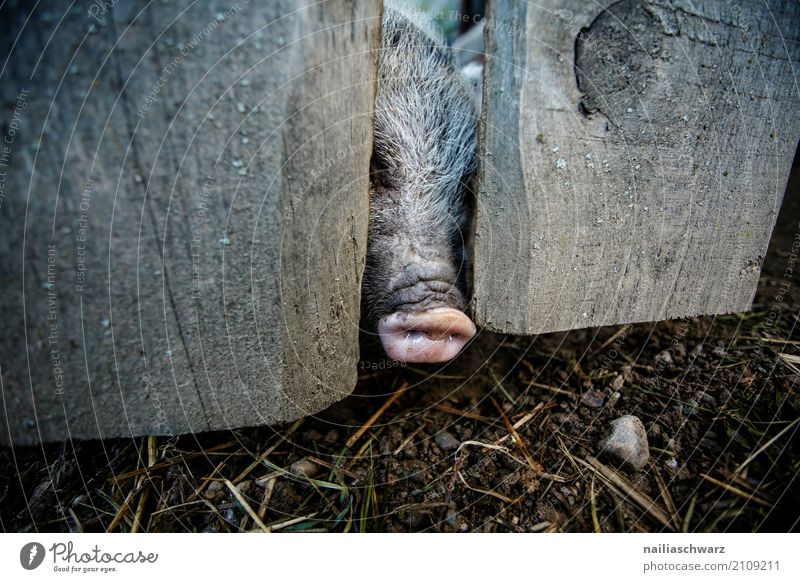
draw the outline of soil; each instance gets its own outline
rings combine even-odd
[[[0,527],[5,531],[234,531],[267,529],[275,531],[480,531],[485,532],[618,531],[796,531],[800,517],[800,449],[798,445],[800,356],[798,264],[790,263],[800,244],[798,175],[795,171],[765,262],[753,308],[749,313],[584,330],[529,338],[486,335],[451,365],[423,369],[384,361],[377,350],[364,363],[355,394],[322,413],[290,425],[185,436],[172,440],[151,438],[70,443],[0,450]],[[646,427],[650,459],[641,471],[630,470],[597,449],[612,420],[624,415],[635,415]]]

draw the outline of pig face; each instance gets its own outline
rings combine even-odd
[[[455,357],[477,330],[465,311],[467,304],[465,233],[468,222],[468,187],[475,170],[477,114],[470,89],[457,70],[448,49],[422,24],[391,8],[385,12],[376,103],[374,141],[371,174],[370,230],[363,290],[367,321],[378,334],[389,358],[405,362],[443,362]]]

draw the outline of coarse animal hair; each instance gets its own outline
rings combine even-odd
[[[476,142],[477,108],[469,84],[462,77],[451,52],[426,15],[397,2],[388,2],[384,11],[374,126],[374,139],[371,175],[370,233],[364,284],[365,305],[368,316],[374,321],[406,303],[428,304],[437,302],[464,309],[464,232],[468,217],[467,189],[476,168]],[[428,281],[425,300],[415,301],[412,293],[403,291]]]

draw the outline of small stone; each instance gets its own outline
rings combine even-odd
[[[435,437],[435,442],[440,449],[445,450],[451,450],[456,448],[459,446],[459,442],[451,433],[444,431],[439,433]]]
[[[622,374],[616,376],[612,382],[612,386],[611,384],[612,389],[616,391],[621,390],[624,384],[625,380],[624,375],[620,375]]]
[[[600,443],[600,454],[617,460],[636,471],[640,471],[648,461],[650,456],[646,432],[641,420],[632,415],[625,415],[611,422],[609,433]]]
[[[671,353],[667,350],[661,352],[655,356],[655,361],[658,365],[663,366],[668,366],[673,364],[673,359]]]
[[[602,407],[605,399],[604,393],[598,390],[591,389],[581,395],[581,404],[582,404],[591,408],[598,408]]]
[[[225,486],[221,481],[211,481],[202,494],[207,500],[213,500],[217,498],[222,492]]]
[[[293,463],[289,469],[292,474],[299,476],[311,477],[317,473],[319,469],[319,465],[305,458]]]

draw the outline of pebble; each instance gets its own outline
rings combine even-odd
[[[671,354],[669,350],[664,350],[655,356],[655,362],[662,366],[668,366],[673,365],[674,361]]]
[[[317,473],[319,469],[319,465],[305,458],[293,463],[290,467],[290,472],[297,476],[302,476],[311,477]]]
[[[222,492],[225,487],[223,483],[219,481],[211,481],[203,493],[204,497],[209,500],[213,500],[219,496]]]
[[[638,417],[631,415],[624,415],[611,422],[608,434],[600,443],[600,454],[617,460],[636,471],[640,471],[648,461],[650,456],[646,432],[644,426]]]
[[[582,404],[591,408],[598,408],[602,407],[605,399],[605,395],[602,391],[591,389],[581,395],[581,404]]]
[[[437,434],[434,439],[436,444],[440,449],[445,450],[451,450],[457,448],[460,444],[458,440],[449,432],[444,431]]]

